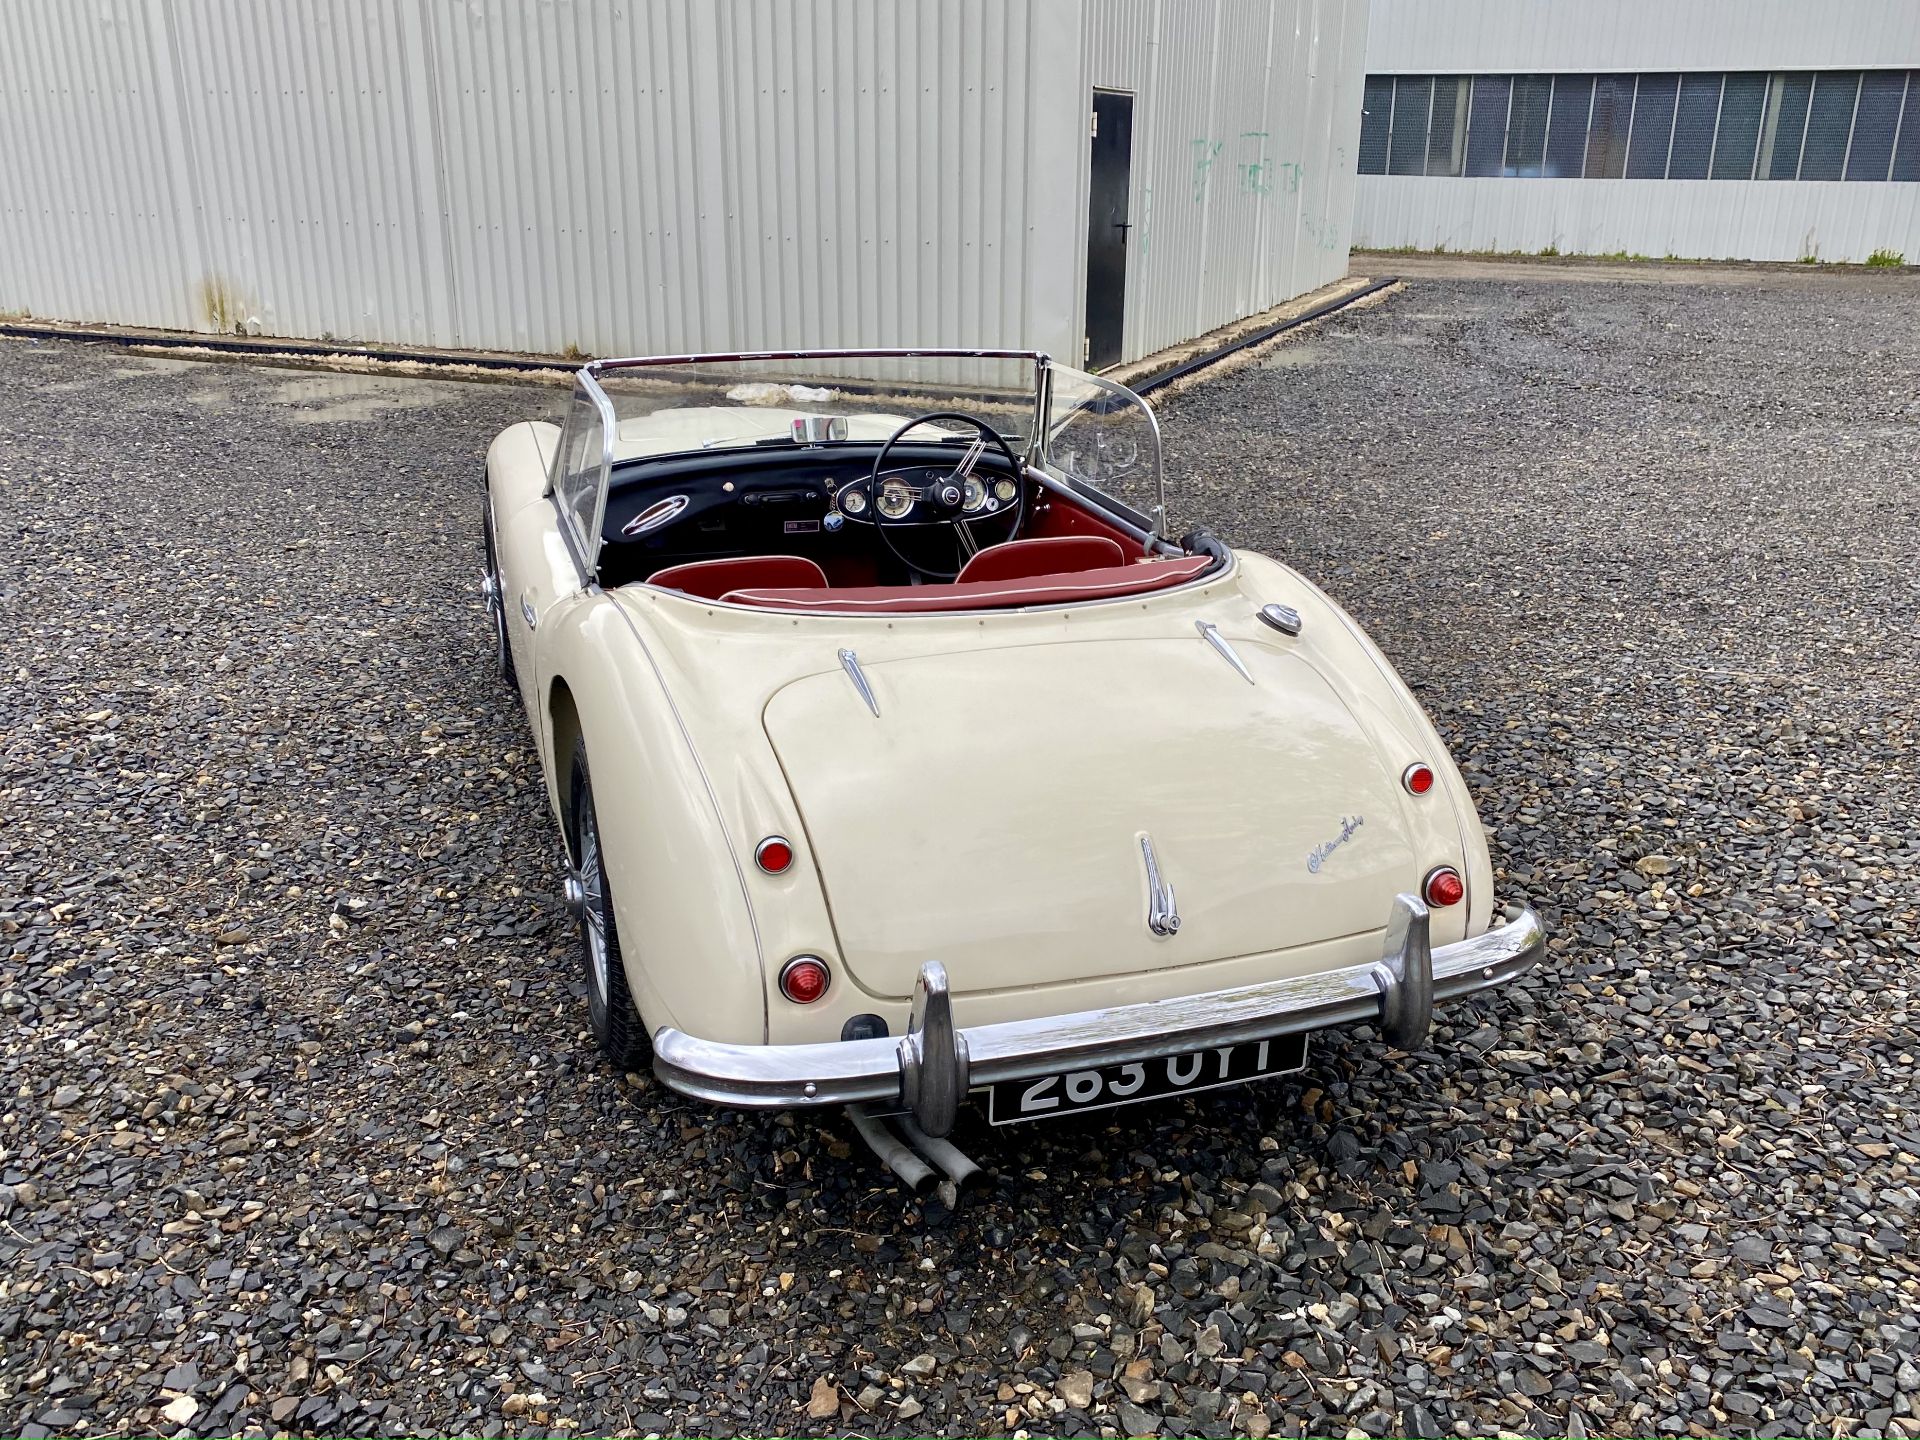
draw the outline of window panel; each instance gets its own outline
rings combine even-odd
[[[1551,90],[1552,76],[1517,76],[1514,81],[1508,123],[1503,173],[1509,176],[1539,177],[1541,169]]]
[[[1845,172],[1846,181],[1882,181],[1887,178],[1906,80],[1906,73],[1901,71],[1868,71],[1862,79]]]
[[[1891,178],[1896,181],[1920,181],[1920,71],[1910,72],[1906,98],[1894,151]]]
[[[1679,77],[1675,74],[1642,74],[1639,78],[1633,114],[1626,174],[1628,178],[1665,179],[1668,154],[1672,140]]]
[[[1433,87],[1432,77],[1401,77],[1395,79],[1393,111],[1388,160],[1388,174],[1415,175],[1424,173],[1427,141],[1427,127]]]
[[[1667,178],[1676,179],[1703,179],[1708,177],[1723,78],[1719,73],[1683,75],[1680,82]]]
[[[1744,180],[1754,178],[1757,145],[1768,88],[1768,76],[1757,72],[1727,75],[1720,111],[1716,144],[1712,160],[1712,178]]]
[[[1426,173],[1431,175],[1459,176],[1463,171],[1470,85],[1468,77],[1437,77],[1434,82],[1433,102],[1430,126]]]
[[[1630,120],[1633,105],[1635,76],[1630,75],[1601,76],[1596,83],[1587,147],[1585,173],[1588,178],[1620,178],[1624,172]]]
[[[1815,79],[1799,173],[1800,180],[1839,180],[1842,176],[1860,83],[1860,72],[1821,72]]]
[[[1812,75],[1803,73],[1772,75],[1769,88],[1766,114],[1761,130],[1756,178],[1775,180],[1797,179],[1800,149],[1804,140],[1806,119],[1812,88]]]
[[[1384,174],[1386,170],[1388,135],[1393,87],[1392,77],[1368,76],[1365,82],[1362,123],[1359,142],[1358,172],[1362,174]]]
[[[1583,174],[1588,120],[1592,100],[1594,80],[1592,76],[1558,75],[1554,80],[1542,174],[1550,178],[1578,178]]]
[[[1473,79],[1469,111],[1470,120],[1465,159],[1465,173],[1469,176],[1498,176],[1503,166],[1506,124],[1511,88],[1511,76],[1480,76]]]

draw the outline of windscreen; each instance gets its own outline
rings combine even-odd
[[[1005,437],[1017,455],[1024,452],[1032,434],[1036,411],[1036,369],[1033,360],[947,356],[860,357],[827,359],[706,361],[667,365],[603,365],[595,373],[615,412],[612,461],[726,448],[817,443],[885,441],[911,418],[934,412],[959,412],[979,418]]]
[[[1043,463],[1051,473],[1077,487],[1096,491],[1135,511],[1144,525],[1160,535],[1166,531],[1160,438],[1156,419],[1146,401],[1128,389],[1084,372],[1057,366],[1051,372]]]

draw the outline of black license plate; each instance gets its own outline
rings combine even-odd
[[[1137,1062],[1103,1066],[1042,1077],[999,1082],[987,1087],[989,1122],[999,1126],[1212,1089],[1304,1069],[1308,1036],[1302,1032]]]

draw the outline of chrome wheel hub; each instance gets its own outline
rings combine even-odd
[[[609,998],[609,962],[605,903],[606,889],[599,848],[591,790],[582,795],[579,820],[580,866],[568,874],[566,888],[569,905],[577,904],[588,955],[590,977],[598,1003],[605,1008]]]

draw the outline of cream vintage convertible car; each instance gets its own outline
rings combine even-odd
[[[1542,953],[1543,926],[1528,908],[1497,905],[1487,847],[1471,798],[1429,720],[1388,662],[1340,607],[1292,569],[1199,532],[1168,540],[1158,427],[1145,401],[1121,387],[1020,351],[827,351],[595,361],[579,372],[565,425],[518,423],[487,454],[486,587],[501,663],[523,698],[569,858],[565,892],[580,921],[591,1029],[610,1060],[702,1101],[746,1107],[854,1106],[899,1122],[917,1143],[945,1135],[971,1094],[997,1123],[1060,1115],[1300,1069],[1311,1030],[1370,1021],[1400,1048],[1422,1045],[1434,1004],[1511,981]]]

